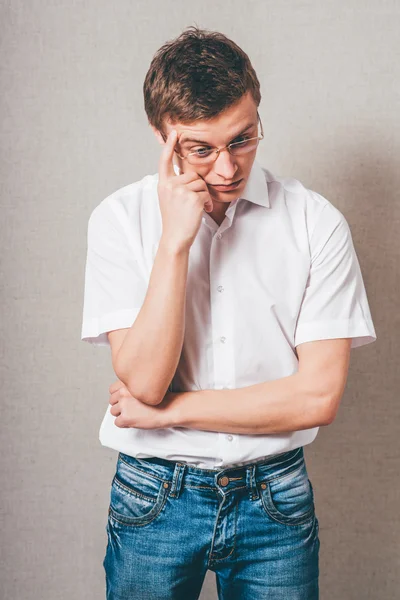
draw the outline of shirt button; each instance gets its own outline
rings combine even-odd
[[[231,435],[227,435],[227,439],[230,441],[234,440],[233,439],[233,436]]]
[[[222,238],[222,234],[220,233],[218,233],[217,236],[218,239],[221,239]]]
[[[219,287],[217,288],[219,292],[222,292],[224,289],[222,285],[219,285],[221,286],[217,286]]]
[[[220,341],[223,343],[225,343],[226,339],[223,335],[221,338],[220,336]]]

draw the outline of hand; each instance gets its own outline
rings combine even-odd
[[[109,387],[110,396],[109,401],[111,405],[110,413],[117,418],[114,422],[116,426],[123,428],[127,428],[131,427],[143,429],[150,429],[163,428],[172,426],[168,410],[168,404],[163,401],[158,405],[154,406],[146,404],[133,397],[125,385],[119,379]]]
[[[162,235],[170,246],[176,244],[177,249],[190,248],[200,227],[203,209],[210,213],[213,209],[213,203],[206,182],[196,172],[190,172],[179,175],[175,174],[172,160],[177,138],[176,130],[172,130],[167,139],[160,157],[159,168],[158,194],[163,228]]]

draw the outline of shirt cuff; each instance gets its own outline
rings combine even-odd
[[[366,320],[348,320],[311,322],[297,324],[294,347],[300,344],[309,341],[313,341],[325,339],[346,338],[353,338],[351,348],[362,346],[374,342],[377,338],[372,320],[364,319]]]
[[[107,334],[106,333],[113,330],[131,327],[140,311],[141,307],[140,308],[121,310],[105,314],[95,318],[86,318],[83,320],[81,332],[81,340],[100,346],[110,346]]]

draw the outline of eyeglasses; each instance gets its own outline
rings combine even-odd
[[[263,129],[260,117],[257,110],[258,121],[260,124],[260,135],[255,137],[247,137],[244,135],[239,136],[242,140],[231,143],[224,147],[218,148],[204,145],[190,152],[183,156],[175,149],[176,154],[182,159],[187,159],[190,164],[195,165],[206,165],[215,162],[221,151],[226,150],[232,155],[236,156],[240,156],[253,151],[264,137]]]

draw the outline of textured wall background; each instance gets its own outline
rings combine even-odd
[[[1,7],[1,237],[2,310],[1,331],[2,418],[1,423],[1,598],[5,600],[97,600],[104,597],[103,559],[106,541],[105,525],[110,486],[117,454],[99,444],[98,430],[108,402],[108,387],[114,379],[109,352],[80,342],[87,220],[92,209],[110,192],[157,170],[159,147],[147,123],[142,101],[142,83],[153,54],[163,42],[177,36],[186,26],[194,24],[226,33],[247,51],[261,80],[263,97],[260,109],[266,135],[256,157],[275,174],[293,176],[331,200],[349,220],[364,279],[379,341],[353,351],[348,382],[337,419],[304,451],[315,490],[321,542],[321,600],[386,600],[398,598],[400,557],[399,416],[399,351],[400,101],[400,4],[397,0],[253,1],[120,1],[88,0],[84,2],[3,0]],[[201,600],[216,598],[214,574],[208,573]]]

